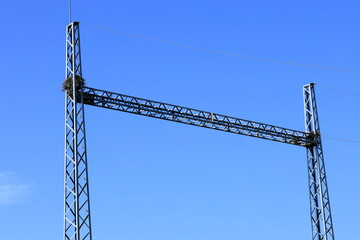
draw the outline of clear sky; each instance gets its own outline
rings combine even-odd
[[[209,1],[191,0],[117,1],[113,0],[89,1],[73,0],[73,20],[80,21],[83,64],[83,75],[89,86],[135,96],[157,100],[304,131],[302,86],[310,82],[360,94],[359,73],[353,73],[316,69],[242,58],[174,46],[118,34],[94,28],[90,24],[167,41],[264,58],[328,67],[360,71],[360,18],[358,1],[245,1],[241,0]],[[257,240],[261,239],[302,240],[311,238],[306,160],[304,148],[153,119],[87,106],[86,117],[92,217],[94,239],[159,240]],[[63,236],[63,162],[64,134],[64,94],[61,90],[65,66],[65,27],[68,22],[67,1],[2,1],[0,14],[2,57],[0,139],[1,158],[0,175],[0,239],[13,240],[61,240]],[[339,141],[324,138],[323,143],[336,239],[359,239],[360,213],[360,180],[359,143]],[[359,140],[360,97],[317,86],[317,94],[322,134],[327,137]]]

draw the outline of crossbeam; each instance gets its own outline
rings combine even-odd
[[[83,94],[85,104],[110,109],[151,117],[175,122],[197,126],[221,131],[244,135],[268,140],[290,144],[305,147],[309,147],[316,144],[314,134],[303,132],[281,127],[242,119],[200,110],[149,100],[103,90],[83,86],[80,90]]]

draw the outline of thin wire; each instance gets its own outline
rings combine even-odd
[[[360,143],[360,141],[356,140],[345,139],[339,138],[328,137],[322,136],[322,138],[330,139],[331,140],[342,141],[356,143]]]
[[[129,33],[116,30],[96,25],[85,23],[82,24],[95,28],[112,32],[119,34],[133,37],[160,43],[171,45],[187,48],[208,52],[220,54],[224,55],[228,55],[238,57],[256,60],[260,60],[265,61],[278,63],[298,66],[312,68],[327,70],[344,72],[360,74],[360,71],[349,70],[343,69],[334,68],[319,66],[305,64],[293,62],[284,61],[265,58],[238,54],[236,53],[217,50],[205,48],[189,45],[173,42],[162,40],[157,39],[143,36]]]
[[[360,97],[360,94],[358,94],[356,93],[343,90],[328,86],[322,85],[320,85],[316,83],[316,85],[321,87],[331,89],[331,90],[347,94],[355,96]],[[356,140],[345,139],[339,138],[329,137],[323,136],[321,137],[326,138],[332,140],[342,141],[356,143],[360,143],[360,141]]]
[[[68,4],[69,16],[69,23],[73,22],[72,21],[72,2],[73,1],[69,0]]]
[[[322,85],[316,83],[316,85],[324,88],[331,89],[331,90],[347,94],[355,96],[360,97],[360,94],[352,92],[339,89],[335,88],[330,86]]]

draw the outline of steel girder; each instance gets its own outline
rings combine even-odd
[[[315,95],[314,84],[312,83],[306,85],[303,87],[304,101],[305,127],[307,133],[314,135],[315,145],[306,147],[307,155],[307,162],[309,185],[311,226],[312,228],[312,240],[335,240],[331,212],[329,195],[325,167],[324,158],[321,140],[320,128]]]
[[[65,174],[64,185],[64,240],[92,240],[91,230],[89,192],[87,163],[86,142],[83,95],[79,88],[79,83],[83,85],[82,78],[80,42],[79,22],[74,22],[67,25],[66,40],[66,78],[70,83],[70,88],[66,91],[65,102],[65,151],[64,170]]]
[[[239,134],[259,138],[301,146],[310,146],[314,144],[311,134],[281,127],[271,125],[227,116],[210,112],[198,110],[160,102],[139,98],[102,90],[86,87],[84,86],[81,90],[84,96],[84,103],[89,105],[121,111],[181,123],[217,130]]]

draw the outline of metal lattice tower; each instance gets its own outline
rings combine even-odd
[[[65,210],[64,237],[65,240],[92,240],[91,230],[89,192],[87,162],[85,124],[84,113],[83,94],[79,89],[83,86],[81,60],[79,22],[73,22],[67,26],[66,41],[66,80],[69,87],[66,92],[65,105],[65,186],[64,195],[65,201],[64,212]]]
[[[312,232],[312,240],[335,240],[334,235],[330,205],[329,195],[326,176],[324,158],[321,140],[320,128],[315,95],[314,83],[303,86],[305,123],[306,132],[313,135],[316,143],[314,146],[306,147],[307,153],[308,175],[309,179],[310,205]]]
[[[310,206],[312,234],[312,240],[335,240],[334,236],[328,189],[321,141],[321,137],[315,96],[314,83],[303,86],[305,118],[305,132],[290,129],[209,112],[130,96],[85,86],[82,76],[81,60],[79,22],[73,22],[67,26],[66,45],[66,79],[63,86],[66,91],[65,106],[65,211],[64,240],[92,240],[91,229],[89,185],[87,164],[84,105],[89,105],[175,122],[253,137],[305,147],[307,152],[307,159],[310,199]]]

